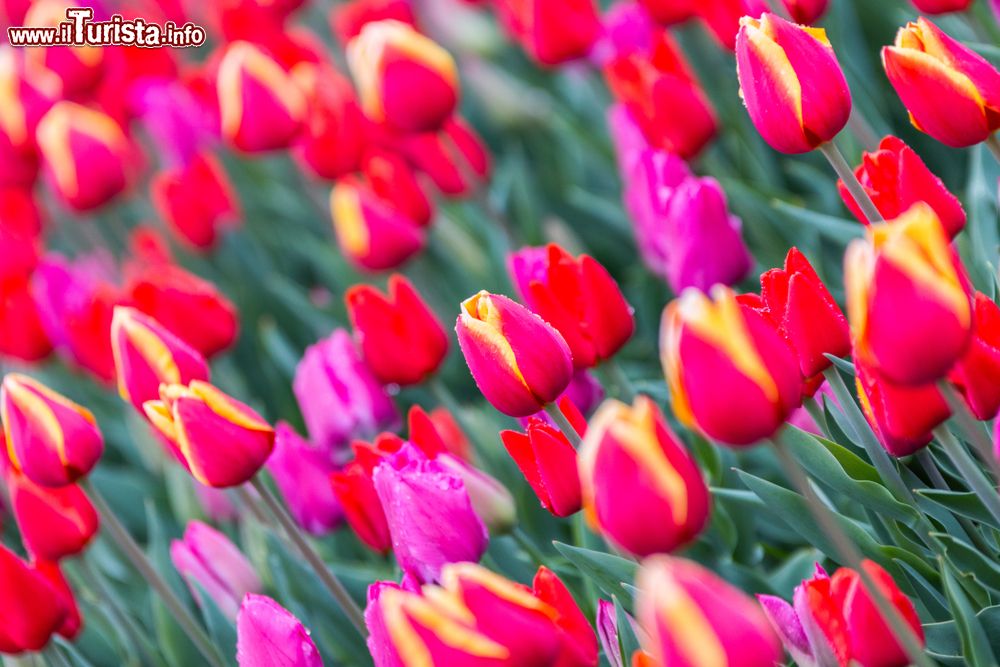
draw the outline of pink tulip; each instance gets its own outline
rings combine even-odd
[[[172,541],[170,549],[170,556],[175,568],[186,580],[196,600],[201,601],[201,589],[209,596],[223,614],[235,620],[243,597],[249,593],[256,593],[262,591],[262,584],[252,565],[232,541],[221,532],[199,521],[191,521],[186,528],[183,539]]]
[[[247,594],[244,598],[237,617],[237,660],[239,667],[323,667],[323,662],[309,632],[298,619],[272,599],[262,595]]]
[[[293,517],[302,528],[313,535],[322,535],[329,532],[341,523],[343,516],[342,510],[330,486],[329,475],[335,468],[329,453],[314,447],[298,435],[291,426],[284,422],[279,422],[276,427],[275,447],[267,465]]]

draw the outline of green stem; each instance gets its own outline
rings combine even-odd
[[[806,474],[791,455],[779,435],[772,441],[778,459],[786,475],[803,496],[811,513],[820,527],[833,544],[838,554],[837,558],[840,562],[857,571],[864,586],[873,602],[906,652],[912,663],[921,667],[933,667],[934,663],[926,654],[920,641],[897,608],[891,604],[862,565],[863,561],[862,555],[838,523],[833,513],[821,502],[810,484]]]
[[[363,638],[368,636],[363,613],[341,582],[327,567],[300,530],[291,516],[258,475],[251,479],[250,483],[296,547],[340,606],[348,619]]]
[[[952,490],[938,468],[937,464],[927,446],[916,453],[915,458],[928,476],[932,486],[938,490],[947,491]],[[982,552],[986,554],[993,554],[995,550],[988,546],[972,522],[965,517],[955,515],[957,521],[972,543]]]
[[[1000,497],[995,486],[988,479],[965,448],[952,433],[942,426],[934,430],[934,435],[942,445],[949,458],[958,470],[967,484],[979,498],[996,521],[1000,524]]]
[[[555,403],[544,406],[546,412],[571,443],[575,449],[579,449],[582,443],[581,436],[561,411]]]
[[[971,412],[963,397],[947,381],[943,381],[938,385],[942,393],[966,438],[975,448],[980,459],[990,470],[993,475],[994,481],[1000,481],[1000,461],[997,460],[990,437],[979,421]]]
[[[883,222],[885,220],[847,162],[843,154],[833,141],[820,145],[819,149],[830,163],[833,168],[865,215],[866,219],[871,223]]]
[[[856,106],[851,111],[848,123],[848,127],[865,149],[870,151],[875,150],[879,143],[879,138],[873,127]]]
[[[103,524],[122,551],[162,600],[175,619],[207,662],[212,667],[223,667],[224,665],[217,651],[208,636],[162,577],[155,569],[139,546],[120,522],[107,502],[88,478],[84,478],[81,485],[90,497],[97,509]]]
[[[991,134],[985,141],[987,147],[995,159],[1000,163],[1000,142],[995,135]]]
[[[544,557],[527,534],[523,530],[520,526],[515,526],[510,535],[518,544],[521,548],[536,564],[541,565],[545,564]]]
[[[804,401],[804,406],[807,412],[825,437],[830,438],[830,430],[823,407],[819,403],[814,396],[807,396]]]
[[[636,390],[621,365],[616,359],[612,357],[604,362],[600,367],[605,371],[607,378],[614,387],[615,391],[617,397],[626,402],[631,403],[637,394]]]
[[[56,645],[50,643],[42,652],[46,663],[52,667],[72,667],[62,652]]]

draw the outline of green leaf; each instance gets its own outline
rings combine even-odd
[[[937,539],[945,548],[947,557],[958,570],[974,577],[977,582],[1000,593],[1000,566],[992,558],[988,558],[971,545],[951,535],[940,533],[932,533],[933,537]]]
[[[1000,524],[985,507],[977,495],[972,492],[967,492],[931,489],[917,489],[916,494],[953,513],[1000,529]]]
[[[927,646],[937,660],[946,664],[959,666],[967,664],[962,652],[961,641],[957,624],[954,619],[935,623],[923,624]],[[994,655],[1000,648],[1000,605],[983,608],[975,617],[979,625],[990,640]]]
[[[555,541],[554,546],[561,553],[583,574],[592,579],[597,586],[608,596],[617,596],[622,597],[630,607],[632,603],[631,596],[624,592],[622,583],[633,581],[637,568],[637,563],[621,557],[602,552],[586,549]]]
[[[820,213],[775,199],[771,204],[775,210],[788,220],[816,230],[828,238],[845,245],[853,239],[864,237],[864,226],[856,221]]]
[[[941,561],[940,566],[945,592],[955,619],[955,627],[961,644],[961,654],[971,667],[982,667],[993,666],[997,664],[986,633],[963,592],[946,564]]]
[[[232,666],[236,666],[236,651],[237,633],[233,622],[222,613],[215,602],[200,584],[196,584],[200,593],[200,601],[199,606],[209,635],[219,654],[226,663]]]
[[[911,583],[918,598],[934,619],[950,619],[951,615],[947,607],[947,602],[943,595],[938,591],[938,587],[933,584],[923,575],[902,559],[897,562]]]
[[[632,623],[632,620],[616,595],[611,597],[615,607],[619,641],[622,651],[623,664],[630,665],[631,657],[636,651],[640,650],[640,645],[635,633]]]

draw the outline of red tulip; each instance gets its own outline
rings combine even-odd
[[[459,197],[470,194],[482,186],[489,178],[491,167],[488,149],[473,128],[460,118],[456,116],[445,122],[441,131],[408,136],[400,139],[397,145],[411,163],[430,178],[439,191],[450,197]]]
[[[365,184],[353,178],[347,178],[338,182],[331,193],[330,203],[335,231],[342,250],[349,260],[362,268],[374,271],[386,270],[400,266],[423,248],[425,241],[424,234],[418,224],[380,198]]]
[[[418,179],[415,171],[402,156],[393,151],[372,146],[365,152],[361,164],[362,170],[373,192],[422,228],[430,223],[433,213],[432,205]]]
[[[334,33],[341,43],[346,43],[358,35],[367,24],[390,19],[415,27],[416,23],[412,7],[411,0],[348,0],[333,6],[330,15],[330,22]]]
[[[30,287],[30,277],[23,274],[0,278],[0,354],[30,362],[42,360],[52,352],[52,344],[46,335]]]
[[[795,23],[806,25],[811,25],[817,21],[825,12],[827,8],[829,0],[782,0],[782,3]]]
[[[391,549],[391,540],[387,521],[372,480],[372,471],[359,461],[354,461],[346,465],[343,470],[331,474],[330,478],[334,494],[343,509],[346,521],[361,541],[377,553],[387,554]]]
[[[6,547],[0,545],[0,579],[4,584],[0,589],[0,651],[13,654],[25,651],[39,651],[47,644],[52,634],[58,630],[65,621],[69,610],[62,597],[45,576],[25,563]]]
[[[645,8],[654,20],[664,25],[669,25],[683,22],[697,15],[700,4],[699,0],[638,0],[638,4]]]
[[[56,631],[61,636],[71,641],[75,639],[83,628],[83,620],[77,604],[75,596],[69,584],[62,573],[58,562],[38,560],[31,564],[33,569],[46,580],[66,607],[67,611],[66,618]]]
[[[974,317],[973,336],[967,352],[955,365],[949,373],[948,378],[957,388],[976,417],[982,420],[989,420],[995,417],[1000,407],[1000,309],[994,301],[982,293],[976,292],[973,298]]]
[[[356,171],[360,168],[363,151],[366,145],[367,120],[363,116],[353,88],[349,80],[331,67],[322,64],[316,65],[305,63],[293,68],[292,75],[297,85],[303,90],[307,103],[305,123],[295,148],[295,155],[303,166],[319,178],[334,180]]]
[[[17,521],[26,550],[33,558],[55,561],[81,553],[97,533],[99,523],[98,514],[82,489],[74,484],[56,488],[48,488],[37,485],[21,474],[11,471],[6,475],[13,513]]]
[[[106,50],[95,46],[82,46],[78,47],[31,48],[25,56],[31,68],[43,70],[55,75],[61,83],[62,95],[68,99],[84,97],[94,91],[101,81],[109,64],[110,58],[106,54]],[[67,4],[58,0],[35,0],[26,13],[23,25],[35,27],[53,27],[67,20]]]
[[[932,431],[950,417],[951,411],[939,389],[933,384],[914,386],[899,386],[880,377],[876,371],[868,367],[859,359],[855,359],[856,387],[863,413],[883,447],[894,456],[907,456],[921,449],[932,440]]]
[[[912,4],[920,11],[929,14],[941,14],[966,11],[972,3],[972,0],[911,0]]]
[[[162,171],[156,175],[150,186],[152,200],[160,216],[181,239],[194,248],[205,249],[213,247],[220,231],[225,228],[238,224],[239,208],[236,195],[222,167],[214,157],[207,153],[199,153],[186,165]]]
[[[418,405],[412,405],[408,414],[408,439],[433,457],[440,453],[449,453],[461,461],[471,462],[473,457],[471,444],[450,412],[445,407],[439,407],[428,413]]]
[[[600,33],[600,23],[597,7],[594,0],[498,0],[494,4],[500,20],[508,32],[536,62],[545,66],[555,66],[587,55]]]
[[[699,4],[698,15],[708,30],[722,46],[731,51],[735,50],[741,21],[744,16],[756,17],[770,10],[769,4],[764,0],[702,0]]]

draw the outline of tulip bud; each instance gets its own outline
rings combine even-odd
[[[312,442],[320,448],[332,452],[345,446],[353,439],[370,438],[384,428],[392,428],[398,423],[399,415],[393,402],[366,364],[361,360],[349,333],[342,329],[337,329],[328,337],[307,348],[296,369],[293,388]]]
[[[96,46],[55,46],[29,49],[25,57],[31,69],[49,72],[55,75],[61,84],[62,96],[66,99],[82,98],[94,93],[105,74],[111,59],[105,56],[106,50]],[[54,0],[35,0],[30,6],[25,16],[23,25],[38,28],[54,27],[67,20],[66,10],[77,6]]]
[[[30,276],[22,274],[0,278],[0,354],[30,362],[41,360],[53,351],[52,343],[46,336],[35,301],[32,297],[30,287]]]
[[[400,266],[424,248],[425,240],[424,234],[419,225],[373,192],[369,186],[353,178],[344,178],[336,184],[331,193],[330,204],[335,232],[342,250],[349,260],[361,268],[373,271],[382,271]]]
[[[783,5],[791,17],[793,22],[804,25],[811,25],[821,18],[827,8],[829,0],[782,0]]]
[[[744,16],[759,16],[764,12],[770,11],[769,4],[764,0],[711,0],[707,2],[699,2],[698,16],[703,24],[721,45],[731,51],[736,49],[737,37],[741,21]]]
[[[459,85],[456,65],[450,54],[440,46],[408,25],[394,20],[384,20],[366,24],[358,35],[347,44],[348,63],[356,84],[364,113],[374,122],[387,124],[390,128],[403,132],[424,132],[436,130],[452,115],[458,103]]]
[[[428,413],[418,405],[412,405],[407,416],[408,432],[409,440],[433,458],[441,453],[449,453],[459,460],[471,462],[473,457],[471,444],[450,412],[445,407],[439,407]]]
[[[397,384],[403,386],[418,384],[438,370],[448,350],[448,339],[444,328],[410,282],[400,274],[394,274],[389,278],[387,295],[383,295],[377,288],[367,285],[356,285],[348,290],[345,297],[349,316],[368,366],[382,384]]]
[[[236,41],[227,46],[219,66],[217,77],[217,89],[222,133],[225,139],[238,150],[249,153],[265,152],[289,147],[301,131],[307,110],[307,103],[301,91],[289,75],[278,63],[256,46],[248,42]]]
[[[37,560],[32,563],[32,568],[51,586],[57,597],[65,606],[67,610],[66,618],[56,631],[56,633],[71,641],[75,639],[83,628],[83,619],[78,607],[74,593],[64,576],[58,563],[54,561]]]
[[[972,3],[972,0],[911,0],[912,4],[920,11],[931,15],[966,11]]]
[[[261,417],[248,406],[228,396],[207,382],[193,379],[187,386],[180,384],[162,385],[160,391],[160,400],[147,401],[143,406],[146,415],[152,424],[165,438],[176,446],[183,462],[196,480],[207,486],[222,488],[237,486],[250,480],[265,463],[273,448],[274,431]]]
[[[305,531],[315,535],[324,535],[340,524],[343,517],[343,513],[335,497],[331,494],[329,478],[334,469],[329,453],[314,447],[298,435],[291,426],[284,422],[278,422],[276,429],[274,452],[266,463],[280,491],[290,512],[296,521]]]
[[[31,190],[16,186],[0,186],[0,230],[0,234],[10,234],[18,237],[23,240],[33,242],[40,236],[43,222],[43,213],[39,204]]]
[[[330,17],[331,28],[341,43],[346,43],[361,33],[362,29],[368,24],[385,20],[394,20],[416,28],[416,22],[412,6],[411,0],[349,0],[334,6],[331,10]]]
[[[665,29],[658,36],[650,54],[634,52],[621,55],[611,61],[605,69],[608,83],[616,99],[624,104],[652,146],[676,154],[685,159],[694,158],[713,139],[717,131],[717,121],[714,110],[680,49]]]
[[[585,56],[600,34],[600,21],[595,0],[501,0],[495,4],[499,19],[509,33],[535,61],[544,66],[555,66]]]
[[[126,289],[135,308],[155,320],[209,359],[234,344],[238,331],[237,311],[233,303],[218,291],[215,285],[171,263],[147,264],[129,272]]]
[[[75,211],[88,211],[100,207],[122,192],[127,186],[131,168],[131,148],[122,127],[112,118],[103,112],[68,101],[60,101],[53,106],[40,121],[37,130],[37,140],[45,166],[52,176],[52,184],[63,200]]]
[[[48,488],[37,485],[23,475],[10,471],[6,476],[12,510],[19,527],[26,550],[35,559],[55,561],[81,553],[97,533],[99,522],[97,512],[82,489],[74,484],[56,488]]]
[[[700,3],[696,0],[638,0],[638,4],[647,10],[654,20],[663,25],[670,25],[683,22],[697,15]]]
[[[762,595],[758,598],[768,618],[798,665],[855,664],[870,667],[901,667],[910,664],[909,657],[874,603],[858,572],[846,567],[838,570],[831,579],[817,563],[815,575],[795,588],[792,605],[776,596]],[[913,604],[900,590],[888,573],[874,561],[866,560],[862,566],[884,598],[891,603],[923,645],[923,630]]]
[[[475,130],[459,117],[455,116],[445,122],[440,132],[411,135],[401,138],[398,146],[409,162],[425,174],[444,195],[451,197],[465,196],[477,190],[488,180],[491,168],[489,150]]]
[[[35,483],[47,487],[65,486],[90,472],[100,458],[104,447],[103,438],[93,414],[88,410],[31,378],[20,374],[10,373],[3,380],[0,390],[0,418],[3,422],[8,457],[15,471],[22,473]]]
[[[951,411],[939,389],[933,384],[914,386],[900,386],[883,379],[874,370],[869,368],[860,360],[856,358],[856,388],[863,413],[882,446],[891,454],[898,457],[910,455],[921,449],[932,440],[932,431],[950,417]]]
[[[661,555],[645,559],[637,575],[636,617],[645,634],[641,635],[642,647],[653,656],[654,664],[681,667],[700,667],[704,665],[739,664],[743,667],[773,667],[783,656],[780,643],[765,615],[752,599],[705,568],[692,561]]]
[[[888,220],[898,217],[919,201],[925,202],[934,210],[952,239],[965,227],[966,215],[959,200],[947,189],[942,181],[929,170],[917,154],[900,139],[887,135],[880,143],[877,151],[863,154],[862,164],[856,169],[855,174],[862,186],[884,218]],[[838,189],[845,204],[864,225],[869,222],[842,180],[838,180]]]
[[[352,530],[363,543],[376,552],[386,554],[391,550],[392,544],[387,519],[372,480],[372,470],[367,469],[362,463],[355,461],[346,465],[341,471],[332,473],[330,479],[334,494],[342,508],[346,521]]]
[[[14,654],[24,651],[39,651],[47,644],[52,634],[58,630],[67,618],[68,609],[62,597],[44,575],[30,567],[6,547],[0,544],[0,580],[5,583],[0,589],[0,649],[5,653]]]
[[[459,343],[467,364],[481,392],[497,410],[514,417],[524,417],[534,414],[559,397],[569,384],[573,370],[570,350],[562,336],[546,322],[509,298],[482,291],[461,303],[462,311],[455,325]]]
[[[150,186],[150,195],[159,215],[183,242],[197,249],[208,249],[214,246],[222,229],[238,225],[239,208],[236,195],[220,163],[210,153],[199,153],[186,164],[177,167],[164,169],[155,176]]]
[[[209,370],[202,355],[155,320],[133,308],[122,306],[115,306],[111,328],[111,336],[119,395],[142,413],[144,403],[158,398],[160,384],[186,384],[193,380],[209,380]]]
[[[309,632],[296,617],[272,599],[262,595],[248,594],[243,600],[236,619],[237,637],[237,662],[240,667],[323,667],[323,662]]]
[[[801,400],[802,382],[799,366],[791,349],[771,323],[747,306],[739,304],[731,289],[718,285],[712,289],[710,297],[694,289],[687,290],[665,308],[662,319],[660,352],[676,415],[684,424],[695,427],[709,437],[733,446],[748,445],[773,435]]]
[[[979,420],[989,420],[995,417],[1000,407],[1000,309],[994,301],[980,292],[976,292],[973,298],[974,314],[973,336],[967,352],[955,365],[949,373],[948,378],[963,396],[971,411]]]
[[[701,532],[708,520],[710,505],[708,490],[697,464],[670,430],[656,405],[646,397],[640,396],[631,407],[614,400],[605,401],[592,420],[580,451],[579,470],[585,510],[591,524],[618,546],[640,557],[659,552],[670,552],[689,542]],[[646,520],[648,511],[664,518],[653,526]]]
[[[792,247],[786,256],[783,269],[772,269],[761,275],[761,290],[760,305],[755,308],[771,321],[796,354],[803,377],[811,380],[832,365],[826,354],[840,357],[848,355],[851,349],[848,323],[840,308],[807,259],[797,248]]]
[[[414,169],[398,152],[378,147],[369,147],[362,158],[362,170],[373,192],[418,225],[425,228],[431,221],[433,213],[432,205],[418,179]]]
[[[604,267],[588,255],[575,258],[556,244],[550,244],[544,248],[525,248],[509,256],[508,261],[509,270],[523,300],[531,309],[561,333],[571,351],[575,368],[590,368],[612,357],[630,338],[634,330],[632,311],[614,280]]]
[[[292,68],[292,75],[306,97],[308,108],[305,124],[295,149],[295,154],[301,164],[319,178],[335,180],[360,169],[362,155],[366,142],[366,123],[350,81],[331,67],[322,64],[316,65],[305,63]]]
[[[972,328],[972,313],[968,281],[958,258],[938,217],[926,203],[918,202],[895,220],[868,227],[867,239],[853,241],[845,254],[845,278],[848,312],[855,348],[854,356],[891,382],[911,386],[935,382],[946,374],[967,348]]]
[[[899,30],[893,46],[884,47],[882,51],[883,66],[890,81],[909,113],[913,126],[945,144],[954,147],[970,146],[984,141],[1000,127],[1000,72],[984,58],[945,33],[927,19],[922,17]]]
[[[246,595],[260,592],[263,588],[261,581],[250,562],[232,541],[221,532],[199,521],[191,521],[187,526],[182,540],[173,540],[170,547],[170,557],[174,566],[187,582],[195,599],[202,605],[202,591],[209,596],[223,614],[230,619],[236,619],[241,603]]]
[[[461,476],[449,471],[438,461],[428,459],[412,445],[405,445],[398,453],[386,459],[374,469],[373,482],[387,519],[394,551],[402,569],[422,581],[438,581],[443,565],[451,562],[478,561],[487,548],[488,540],[486,526],[473,509],[468,492]]]
[[[536,417],[531,417],[524,434],[507,429],[500,434],[503,444],[546,510],[559,517],[567,517],[579,511],[582,505],[580,479],[577,470],[577,454],[569,440],[559,429]]]
[[[736,42],[737,69],[743,100],[753,123],[767,143],[778,152],[795,154],[808,152],[833,139],[847,123],[851,112],[851,96],[841,68],[823,29],[798,26],[769,13],[764,13],[759,20],[746,17],[741,20]]]

